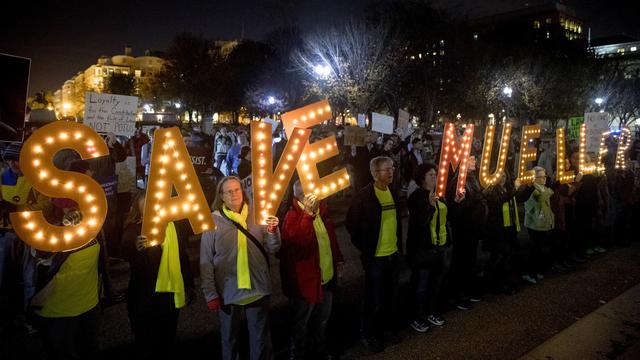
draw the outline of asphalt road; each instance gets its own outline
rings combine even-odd
[[[340,225],[337,230],[341,248],[347,261],[340,288],[336,293],[334,311],[329,326],[330,347],[344,359],[367,357],[375,359],[510,359],[518,358],[605,303],[640,282],[640,244],[611,249],[608,253],[595,257],[573,273],[550,275],[537,285],[522,287],[514,296],[488,295],[470,311],[451,310],[443,315],[447,321],[444,327],[433,329],[425,334],[417,334],[407,327],[403,332],[403,342],[387,348],[384,353],[369,356],[358,341],[359,317],[362,289],[362,271],[357,251],[350,243],[345,228]],[[200,359],[219,359],[219,341],[216,315],[207,309],[203,297],[199,295],[192,305],[180,311],[177,351],[181,358],[189,356]],[[105,359],[128,358],[132,353],[132,337],[124,303],[104,309],[102,317],[100,345]],[[277,259],[271,262],[275,289],[272,298],[272,335],[277,358],[285,358],[287,322],[286,299],[282,295],[279,280]],[[42,349],[37,335],[28,335],[17,332],[10,335],[11,352],[0,352],[7,355],[7,359],[43,359]],[[114,278],[117,288],[125,289],[128,275],[126,262],[114,265]],[[194,240],[189,254],[197,257],[198,245]],[[339,221],[345,214],[341,206],[334,216]]]

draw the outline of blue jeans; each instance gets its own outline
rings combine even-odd
[[[246,319],[249,334],[250,354],[250,360],[265,360],[271,358],[272,347],[269,326],[269,312],[270,296],[266,296],[254,302],[247,305],[222,305],[219,312],[220,328],[222,347],[222,359],[227,360],[240,360],[239,338],[243,324],[243,320]]]
[[[321,303],[310,304],[301,298],[291,298],[289,301],[292,319],[291,332],[291,359],[303,359],[311,355],[327,356],[326,339],[326,328],[332,311],[333,291],[329,290],[326,286],[323,286],[323,298]]]
[[[396,315],[395,297],[397,289],[397,276],[399,255],[396,253],[389,256],[379,257],[374,257],[365,269],[365,296],[363,302],[363,319],[362,328],[364,337],[374,337],[382,341],[384,332],[392,332],[396,330],[397,321],[399,317]]]

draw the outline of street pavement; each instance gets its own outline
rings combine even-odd
[[[425,334],[417,334],[408,327],[402,332],[403,342],[389,347],[382,354],[370,355],[359,343],[359,319],[363,288],[363,274],[357,250],[352,246],[345,228],[341,225],[349,200],[340,198],[332,202],[332,217],[338,225],[337,232],[340,245],[346,260],[345,271],[336,294],[333,315],[329,324],[329,340],[332,351],[340,354],[343,359],[367,357],[373,359],[515,359],[519,358],[640,282],[640,243],[634,243],[630,246],[611,249],[608,253],[597,256],[572,273],[549,275],[537,285],[522,286],[516,295],[488,295],[470,311],[451,310],[444,314],[447,321],[444,327],[432,329]],[[217,315],[208,310],[199,291],[192,305],[181,310],[178,329],[176,349],[181,358],[215,359],[220,357]],[[126,312],[126,304],[118,304],[104,309],[101,323],[100,344],[104,358],[132,358],[132,336]],[[286,299],[282,294],[279,278],[277,258],[273,258],[272,265],[273,284],[272,307],[272,334],[276,358],[286,359],[287,327]],[[6,359],[43,359],[42,348],[37,336],[15,333],[11,340],[12,350]],[[128,279],[128,265],[123,262],[115,262],[112,267],[115,286],[124,292]],[[193,269],[197,270],[199,245],[197,237],[190,240],[189,252]],[[581,360],[602,358],[599,354],[587,355],[580,355]],[[637,346],[633,339],[624,344],[625,349]],[[576,357],[564,356],[557,359],[570,359]],[[640,324],[640,319],[628,319]],[[409,297],[405,291],[404,300]],[[617,355],[625,352],[618,350]],[[406,216],[403,222],[406,227]]]

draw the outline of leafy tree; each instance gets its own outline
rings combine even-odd
[[[114,73],[108,76],[105,80],[104,85],[104,92],[111,94],[134,96],[137,93],[136,88],[136,81],[133,75],[130,74]]]

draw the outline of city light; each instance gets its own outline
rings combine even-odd
[[[605,101],[600,97],[599,97],[595,99],[595,103],[598,105],[603,105],[601,104]]]
[[[314,69],[315,74],[322,78],[328,78],[331,73],[331,68],[329,65],[325,65],[319,64],[315,66]]]
[[[511,87],[507,86],[506,85],[503,89],[503,94],[510,98],[512,95],[513,89]]]
[[[267,100],[268,104],[272,105],[275,104],[276,101],[274,97],[273,96],[269,96]]]

